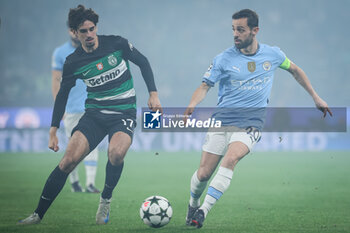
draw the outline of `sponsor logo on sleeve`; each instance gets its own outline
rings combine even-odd
[[[208,69],[206,73],[205,71],[204,77],[206,78],[209,78],[211,74],[211,71],[213,67],[213,63],[212,65],[211,63]]]
[[[129,42],[128,42],[130,50],[133,51],[133,47],[134,48],[132,44]]]

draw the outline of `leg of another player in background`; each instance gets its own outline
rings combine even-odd
[[[65,131],[66,136],[70,139],[73,128],[78,124],[79,120],[82,116],[82,114],[78,113],[66,113],[63,120]],[[80,184],[79,179],[78,171],[78,167],[76,167],[69,175],[69,180],[72,187],[71,188],[72,192],[83,192],[83,190]]]
[[[73,135],[68,144],[67,148],[63,157],[59,164],[50,175],[47,180],[40,198],[38,206],[35,211],[39,216],[42,219],[47,210],[55,199],[63,187],[69,174],[89,152],[89,144],[86,138],[80,131],[76,131]]]
[[[78,167],[76,167],[69,175],[69,180],[72,187],[72,189],[71,187],[72,192],[83,192],[82,188],[79,182]]]
[[[233,174],[233,170],[236,165],[243,157],[249,153],[249,149],[243,142],[235,141],[230,144],[226,153],[222,161],[217,173],[212,180],[210,184],[205,198],[203,204],[200,208],[204,213],[204,218],[216,202],[222,195],[226,191],[230,184]]]
[[[95,187],[95,181],[97,169],[98,153],[98,149],[96,148],[92,151],[85,157],[84,162],[86,174],[86,192],[93,193],[97,193],[101,192]]]

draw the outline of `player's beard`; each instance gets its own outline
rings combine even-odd
[[[90,49],[94,47],[95,45],[95,43],[93,42],[91,43],[86,43],[86,47]]]
[[[253,35],[254,34],[250,33],[247,39],[243,41],[239,44],[237,44],[235,45],[237,49],[242,49],[246,48],[252,44],[253,42]]]
[[[95,41],[93,40],[89,40],[91,41],[86,41],[85,45],[86,45],[87,48],[92,49],[95,45]]]

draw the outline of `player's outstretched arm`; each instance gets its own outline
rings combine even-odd
[[[49,146],[48,144],[49,149],[50,149],[56,152],[59,150],[58,142],[58,138],[56,134],[57,131],[57,127],[51,127],[49,133]]]
[[[202,82],[202,83],[194,92],[191,99],[189,104],[186,110],[184,115],[190,115],[193,113],[194,109],[205,97],[210,88],[205,82]]]
[[[149,99],[147,104],[150,109],[150,110],[155,111],[160,110],[158,111],[162,112],[162,110],[155,83],[152,69],[148,60],[148,59],[135,48],[134,47],[130,53],[129,58],[130,62],[131,61],[139,67],[141,71],[141,73],[146,85],[149,92]]]
[[[317,108],[321,111],[323,112],[323,117],[326,117],[327,113],[328,112],[332,117],[332,113],[326,102],[320,97],[318,95],[314,89],[313,88],[310,81],[305,73],[302,69],[292,62],[291,61],[290,67],[288,70],[293,76],[296,80],[310,95],[313,99]]]

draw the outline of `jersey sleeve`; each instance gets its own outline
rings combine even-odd
[[[54,70],[62,71],[63,69],[65,58],[62,58],[62,56],[60,56],[60,53],[59,48],[56,48],[53,53],[52,58],[52,60],[51,69]]]
[[[156,85],[155,84],[153,72],[149,62],[147,58],[140,52],[135,48],[133,46],[128,40],[122,37],[120,37],[121,42],[123,51],[124,57],[132,62],[139,67],[143,78],[146,84],[148,91],[148,92],[157,91]]]
[[[281,65],[279,66],[281,69],[288,70],[289,69],[291,64],[289,59],[286,57],[285,58],[285,59]]]
[[[279,66],[279,68],[286,70],[290,68],[290,61],[285,54],[280,48],[276,47],[274,47],[274,49],[276,53]]]
[[[53,126],[59,128],[60,122],[64,114],[66,105],[67,103],[69,93],[71,89],[75,86],[77,77],[75,77],[69,65],[68,66],[66,62],[63,69],[62,81],[60,87],[60,89],[56,97],[52,116],[51,126]]]
[[[118,41],[121,45],[124,56],[125,57],[129,60],[130,56],[132,53],[134,49],[133,45],[125,38],[124,38],[120,36],[118,36]]]
[[[222,76],[222,70],[220,66],[220,61],[219,57],[216,57],[211,64],[208,69],[205,73],[202,79],[202,82],[204,82],[209,86],[213,87],[215,84],[215,83],[219,81]]]

